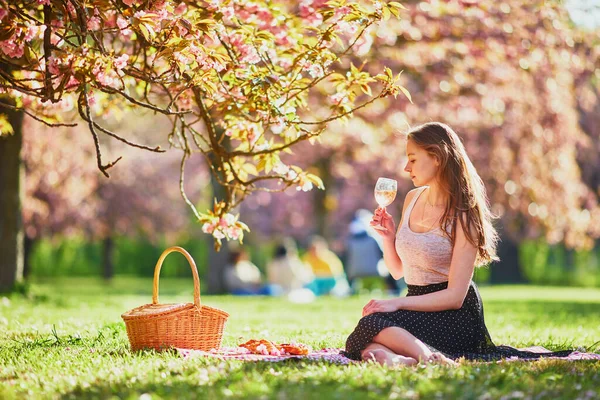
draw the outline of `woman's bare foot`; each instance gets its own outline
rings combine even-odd
[[[439,352],[433,352],[425,361],[425,362],[451,366],[457,366],[458,364],[453,360],[447,357],[446,356]]]
[[[417,360],[413,358],[399,355],[380,349],[374,349],[365,351],[362,356],[363,360],[368,361],[373,361],[378,363],[383,366],[390,367],[395,367],[408,366],[417,364]]]

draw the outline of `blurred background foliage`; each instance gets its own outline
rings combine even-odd
[[[555,285],[600,286],[600,57],[600,34],[596,24],[575,25],[572,16],[593,15],[584,3],[510,0],[499,3],[461,1],[407,2],[401,22],[381,23],[360,43],[356,61],[375,71],[386,65],[396,72],[403,71],[402,84],[411,91],[413,104],[402,98],[381,100],[357,114],[347,125],[332,124],[316,146],[304,142],[285,162],[302,166],[322,177],[327,190],[304,193],[292,190],[279,194],[260,192],[247,199],[238,211],[252,229],[246,241],[253,260],[263,271],[277,238],[293,236],[303,249],[312,233],[327,237],[334,251],[342,255],[348,224],[357,208],[375,208],[372,190],[378,175],[399,179],[399,194],[390,209],[398,221],[409,182],[403,178],[404,144],[401,132],[418,123],[436,120],[448,123],[459,133],[486,185],[502,237],[500,253],[503,263],[478,270],[474,279],[480,282],[527,282]],[[210,269],[221,269],[227,257],[211,258],[211,238],[203,234],[178,193],[178,153],[159,155],[102,142],[103,152],[111,158],[124,157],[107,180],[95,168],[92,142],[73,128],[49,129],[27,119],[23,129],[27,192],[23,210],[26,238],[26,275],[33,277],[102,275],[108,279],[115,274],[150,276],[162,249],[175,244],[188,248],[205,278]],[[168,126],[156,116],[132,113],[107,121],[143,143],[160,143]],[[186,167],[186,190],[202,209],[209,206],[214,190],[205,164],[189,163]],[[181,256],[166,261],[163,276],[189,276],[189,268]],[[317,113],[327,112],[327,106],[314,101],[306,111]]]

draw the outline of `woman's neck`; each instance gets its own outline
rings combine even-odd
[[[426,197],[426,201],[428,202],[430,206],[443,207],[446,205],[447,200],[447,196],[441,191],[439,186],[432,182],[429,186],[428,192]]]

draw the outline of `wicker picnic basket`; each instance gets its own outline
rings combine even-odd
[[[153,348],[159,350],[173,347],[202,350],[220,349],[225,323],[229,315],[224,311],[201,304],[200,297],[200,284],[196,264],[188,252],[180,247],[174,246],[165,250],[160,257],[156,265],[154,273],[152,304],[147,304],[133,309],[122,314],[126,327],[129,340],[133,351],[145,348]],[[194,288],[194,303],[170,304],[159,304],[158,297],[159,276],[163,261],[170,252],[178,252],[183,254],[188,261],[193,274]]]

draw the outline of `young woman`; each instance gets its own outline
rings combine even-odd
[[[384,209],[377,209],[371,223],[374,227],[381,224],[383,228],[378,231],[384,242],[384,260],[391,274],[396,280],[403,277],[408,285],[408,296],[386,300],[371,300],[363,309],[363,317],[347,340],[344,354],[353,360],[374,360],[384,365],[415,364],[420,361],[434,361],[452,364],[456,358],[491,360],[507,357],[537,358],[541,356],[567,356],[571,351],[548,353],[523,352],[508,346],[494,346],[484,322],[483,307],[477,287],[471,280],[475,267],[497,260],[496,247],[498,236],[492,224],[492,216],[488,206],[484,185],[471,162],[457,134],[445,124],[435,122],[422,125],[408,132],[406,150],[408,158],[405,168],[416,188],[407,194],[397,234],[392,216]]]

